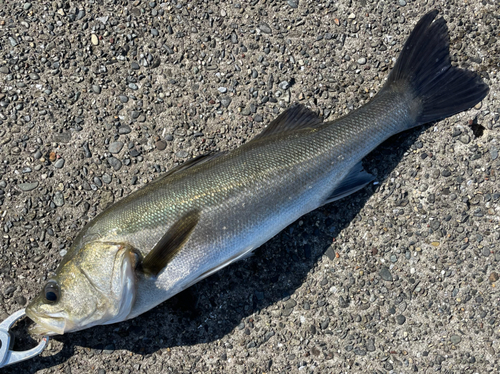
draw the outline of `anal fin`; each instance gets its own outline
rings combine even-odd
[[[335,189],[328,197],[323,204],[324,205],[340,199],[347,196],[352,194],[362,189],[368,184],[375,179],[373,175],[368,173],[363,170],[362,163],[360,162],[355,165],[341,182]]]

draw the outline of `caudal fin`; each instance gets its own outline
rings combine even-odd
[[[484,83],[477,73],[452,66],[450,62],[448,29],[443,18],[435,19],[439,11],[435,10],[423,16],[417,24],[406,42],[383,90],[397,87],[411,90],[414,99],[419,101],[419,108],[416,119],[416,125],[439,120],[468,109],[480,102],[487,94],[489,90],[488,86]]]

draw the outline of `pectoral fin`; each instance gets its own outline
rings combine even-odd
[[[141,263],[140,268],[144,274],[148,275],[157,276],[167,265],[183,247],[189,238],[192,232],[198,223],[200,215],[198,211],[193,211],[186,214],[173,224],[165,234],[158,242],[152,250],[147,255]]]

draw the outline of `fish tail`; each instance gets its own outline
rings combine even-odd
[[[409,128],[448,117],[472,107],[482,100],[490,90],[477,73],[452,66],[450,61],[448,28],[443,18],[435,19],[439,11],[435,10],[425,14],[417,24],[406,42],[381,93],[388,90],[402,92],[410,99],[415,122],[409,123]]]

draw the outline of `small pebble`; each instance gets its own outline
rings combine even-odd
[[[25,297],[21,295],[22,296],[18,296],[14,298],[14,300],[17,304],[22,306],[26,304],[27,301]]]
[[[102,181],[107,184],[111,183],[112,179],[112,177],[108,174],[106,173],[102,175]]]
[[[129,126],[127,125],[123,125],[118,128],[119,135],[120,134],[127,134],[131,132],[131,130]]]
[[[110,153],[115,154],[119,153],[123,147],[124,143],[120,141],[116,141],[109,144],[108,149]]]
[[[391,282],[393,281],[393,279],[392,275],[390,271],[387,267],[383,266],[379,272],[379,274],[383,280]]]
[[[116,171],[121,170],[119,169],[123,166],[122,165],[121,161],[116,158],[112,156],[110,158],[109,156],[107,160],[111,167]]]
[[[456,344],[460,343],[462,339],[460,339],[462,338],[458,335],[455,334],[450,337],[450,341],[454,344]]]
[[[96,46],[99,44],[99,40],[97,36],[98,35],[92,34],[91,35],[91,43]]]
[[[37,181],[35,182],[33,182],[21,183],[17,185],[21,190],[26,192],[30,191],[34,189],[38,186],[39,182]]]
[[[287,90],[288,89],[290,85],[289,86],[289,82],[285,81],[283,81],[278,84],[279,88],[283,90]]]
[[[54,164],[54,167],[59,169],[63,167],[65,163],[65,160],[63,158],[59,158]]]
[[[259,24],[259,26],[258,26],[261,31],[266,34],[271,34],[272,31],[268,24],[263,22],[264,23]]]
[[[58,207],[60,207],[64,205],[64,197],[61,191],[56,191],[54,195],[53,200],[54,204]]]
[[[160,140],[156,142],[155,145],[158,150],[164,150],[166,147],[167,143],[163,140]]]
[[[403,325],[406,321],[406,317],[404,315],[400,314],[396,316],[396,321],[398,325]]]
[[[498,148],[494,146],[493,145],[490,149],[490,156],[492,161],[497,159],[498,157]]]
[[[226,96],[222,97],[221,96],[220,102],[221,100],[221,105],[227,108],[231,103],[232,99],[230,97]]]

